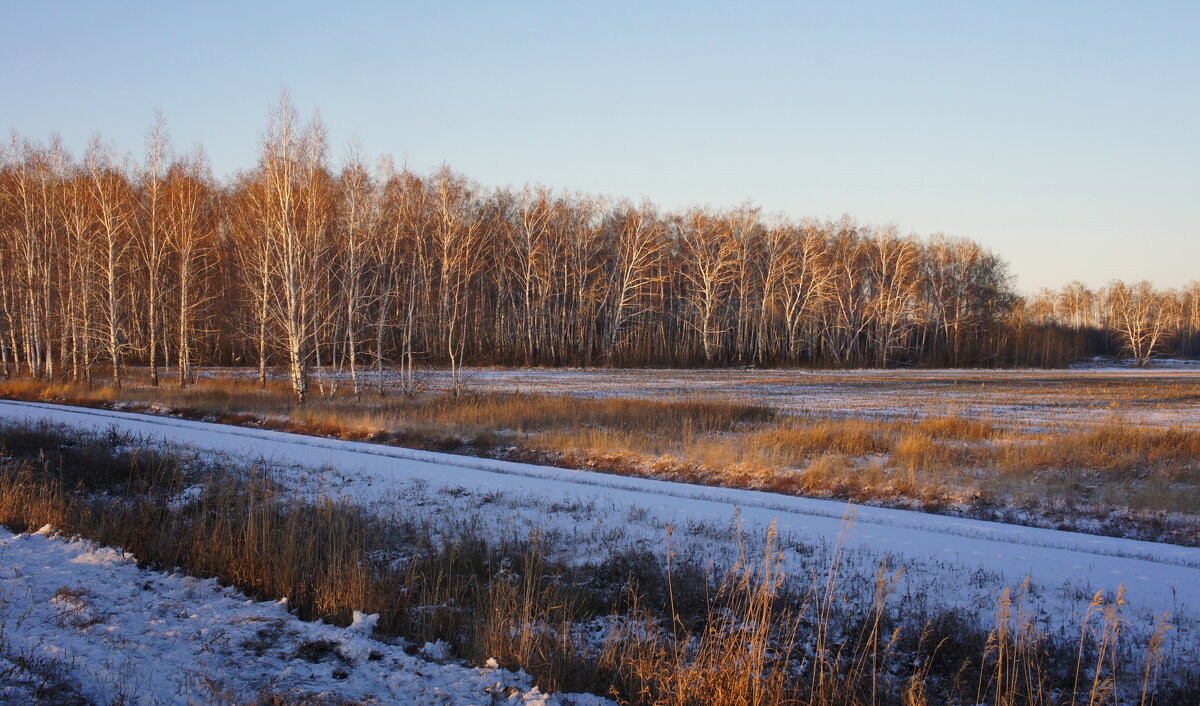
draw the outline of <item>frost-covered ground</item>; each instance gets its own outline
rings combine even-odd
[[[1127,586],[1129,603],[1125,608],[1134,645],[1156,616],[1168,611],[1178,629],[1171,631],[1169,650],[1184,661],[1200,658],[1200,549],[978,521],[756,492],[706,487],[457,456],[105,410],[73,409],[38,403],[1,402],[0,418],[43,419],[99,430],[114,428],[140,436],[145,444],[182,444],[209,459],[273,468],[303,493],[333,492],[382,513],[414,513],[426,520],[474,521],[491,534],[517,536],[536,528],[551,534],[556,545],[579,561],[627,546],[661,553],[666,523],[673,525],[677,552],[716,559],[732,557],[739,549],[738,527],[752,548],[772,522],[778,527],[790,572],[801,577],[821,570],[840,541],[847,550],[846,591],[869,598],[874,588],[874,572],[882,562],[905,571],[897,599],[916,615],[949,608],[986,623],[1000,590],[1030,579],[1029,602],[1046,632],[1075,636],[1092,593]],[[842,516],[848,511],[855,517],[848,530]]]
[[[213,581],[138,569],[132,556],[87,542],[58,538],[46,527],[36,534],[13,535],[0,528],[0,703],[32,703],[39,684],[45,697],[48,683],[58,687],[47,703],[70,703],[73,696],[94,703],[163,704],[228,703],[232,697],[266,693],[288,697],[317,696],[385,704],[610,704],[595,695],[541,695],[526,675],[495,668],[475,668],[439,663],[441,645],[427,644],[417,655],[371,638],[375,616],[356,615],[354,625],[344,628],[299,620],[288,612],[286,602],[258,602]]]
[[[1076,370],[1108,370],[1139,369],[1153,372],[1164,369],[1187,370],[1200,370],[1200,359],[1184,358],[1153,358],[1147,366],[1138,366],[1136,359],[1128,358],[1117,360],[1102,356],[1098,356],[1089,360],[1080,362],[1070,366]]]
[[[1200,361],[1170,359],[1154,362],[1146,369],[1102,359],[1085,363],[1071,370],[828,370],[679,369],[466,368],[463,373],[467,388],[474,391],[558,394],[582,397],[619,397],[653,399],[715,399],[765,405],[786,412],[886,418],[954,414],[985,418],[999,423],[1041,428],[1107,423],[1200,428]],[[418,384],[429,390],[449,390],[452,382],[447,370],[433,369],[418,371]],[[215,367],[202,374],[220,377],[251,377],[255,371]],[[345,372],[325,369],[316,373],[321,381],[348,384]],[[399,383],[394,371],[384,371],[385,385],[394,389]],[[363,384],[376,384],[374,372],[362,373]]]

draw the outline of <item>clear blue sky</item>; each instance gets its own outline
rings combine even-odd
[[[155,108],[163,109],[176,145],[205,144],[219,175],[252,165],[268,108],[286,85],[303,113],[320,108],[337,154],[356,135],[370,154],[389,153],[418,170],[446,162],[487,186],[538,182],[559,188],[652,199],[666,206],[755,204],[796,216],[852,216],[925,234],[940,231],[974,238],[1009,259],[1023,291],[1079,279],[1096,286],[1118,276],[1173,286],[1200,276],[1200,2],[883,2],[722,4],[649,2],[311,3],[298,2],[84,3],[3,0],[0,4],[0,125],[37,138],[57,132],[76,150],[98,129],[122,149],[138,150]]]

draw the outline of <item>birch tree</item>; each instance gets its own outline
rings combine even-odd
[[[218,222],[208,161],[202,150],[197,149],[192,155],[175,160],[167,171],[163,186],[164,214],[163,221],[164,248],[174,260],[177,292],[176,308],[177,340],[176,370],[178,386],[182,388],[188,384],[192,364],[193,334],[197,324],[198,314],[208,301],[203,286],[210,274],[211,259]]]
[[[610,313],[606,328],[604,357],[606,362],[612,362],[613,353],[621,342],[627,324],[651,309],[647,295],[648,289],[663,278],[658,268],[666,246],[664,225],[650,204],[646,202],[639,206],[621,205],[614,215],[616,240],[614,261],[611,267]]]
[[[1106,297],[1112,318],[1110,325],[1120,340],[1123,350],[1131,356],[1139,367],[1146,367],[1152,358],[1157,355],[1178,324],[1180,311],[1177,298],[1174,292],[1158,292],[1148,281],[1142,281],[1130,286],[1117,280],[1107,287]]]
[[[453,392],[456,396],[461,393],[463,384],[461,369],[465,346],[465,334],[472,301],[471,280],[484,266],[478,252],[482,233],[482,224],[473,206],[474,195],[470,183],[444,166],[431,178],[434,222],[432,233],[434,240],[434,255],[438,268],[439,297],[438,312],[443,350],[450,366]]]
[[[300,126],[296,111],[285,92],[271,115],[262,144],[259,170],[265,190],[265,203],[261,209],[261,228],[270,245],[269,270],[277,286],[278,297],[268,297],[282,328],[292,394],[298,403],[304,404],[309,392],[310,301],[314,291],[316,269],[320,260],[319,240],[328,217],[317,180],[323,167],[325,156],[325,136],[316,123],[306,128]]]
[[[92,198],[94,205],[95,226],[100,244],[100,272],[104,304],[103,312],[108,355],[111,365],[113,386],[122,387],[122,356],[124,348],[125,311],[123,307],[120,280],[124,274],[126,255],[130,245],[130,228],[135,215],[136,201],[128,180],[124,175],[122,165],[118,164],[111,148],[96,137],[89,148],[87,159],[88,170],[91,176]]]
[[[341,266],[341,289],[344,309],[348,368],[354,396],[359,397],[361,392],[358,371],[358,355],[360,332],[363,325],[366,279],[370,264],[368,258],[370,253],[387,254],[371,247],[379,227],[375,185],[358,149],[354,147],[343,167],[339,180],[340,215],[338,226]]]
[[[716,361],[720,351],[721,337],[728,329],[721,316],[721,310],[726,301],[727,290],[735,274],[734,265],[736,216],[722,216],[699,210],[692,210],[678,225],[680,250],[683,258],[681,270],[686,287],[685,299],[691,312],[686,322],[701,340],[704,364],[711,365]]]
[[[147,132],[145,163],[140,174],[141,188],[140,211],[136,224],[134,240],[144,268],[147,306],[145,323],[148,333],[147,350],[150,382],[153,387],[159,385],[158,356],[158,340],[160,312],[160,294],[164,272],[165,250],[163,242],[163,183],[165,167],[169,159],[169,143],[164,119],[162,113],[156,113],[154,123]]]

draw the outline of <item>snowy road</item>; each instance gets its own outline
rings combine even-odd
[[[285,464],[332,468],[359,481],[344,491],[368,499],[379,497],[395,482],[422,479],[434,487],[464,487],[476,491],[527,494],[531,497],[598,500],[613,508],[616,523],[620,509],[643,507],[683,528],[690,521],[727,522],[736,511],[747,525],[760,528],[772,522],[795,537],[832,542],[839,534],[847,504],[751,491],[715,488],[490,460],[131,413],[0,400],[0,419],[41,419],[100,430],[115,427],[150,439],[186,444],[193,448]],[[1200,549],[863,506],[851,506],[856,517],[846,542],[847,548],[865,548],[920,562],[947,564],[961,582],[979,568],[998,574],[1011,584],[1028,575],[1044,587],[1072,586],[1076,596],[1098,589],[1112,590],[1122,583],[1128,587],[1132,607],[1138,612],[1195,613],[1200,606]]]

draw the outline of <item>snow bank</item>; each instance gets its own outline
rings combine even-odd
[[[0,529],[0,673],[13,671],[16,675],[0,681],[0,702],[32,701],[34,677],[11,668],[18,657],[54,673],[89,700],[105,703],[207,703],[232,697],[247,698],[266,691],[291,695],[334,695],[342,699],[401,704],[607,704],[612,702],[590,695],[545,695],[534,688],[528,675],[498,669],[494,661],[479,669],[427,661],[370,637],[378,616],[358,613],[349,628],[301,621],[287,612],[286,601],[258,602],[212,581],[139,569],[128,554],[82,541],[63,540],[45,528],[36,534],[14,535]]]

